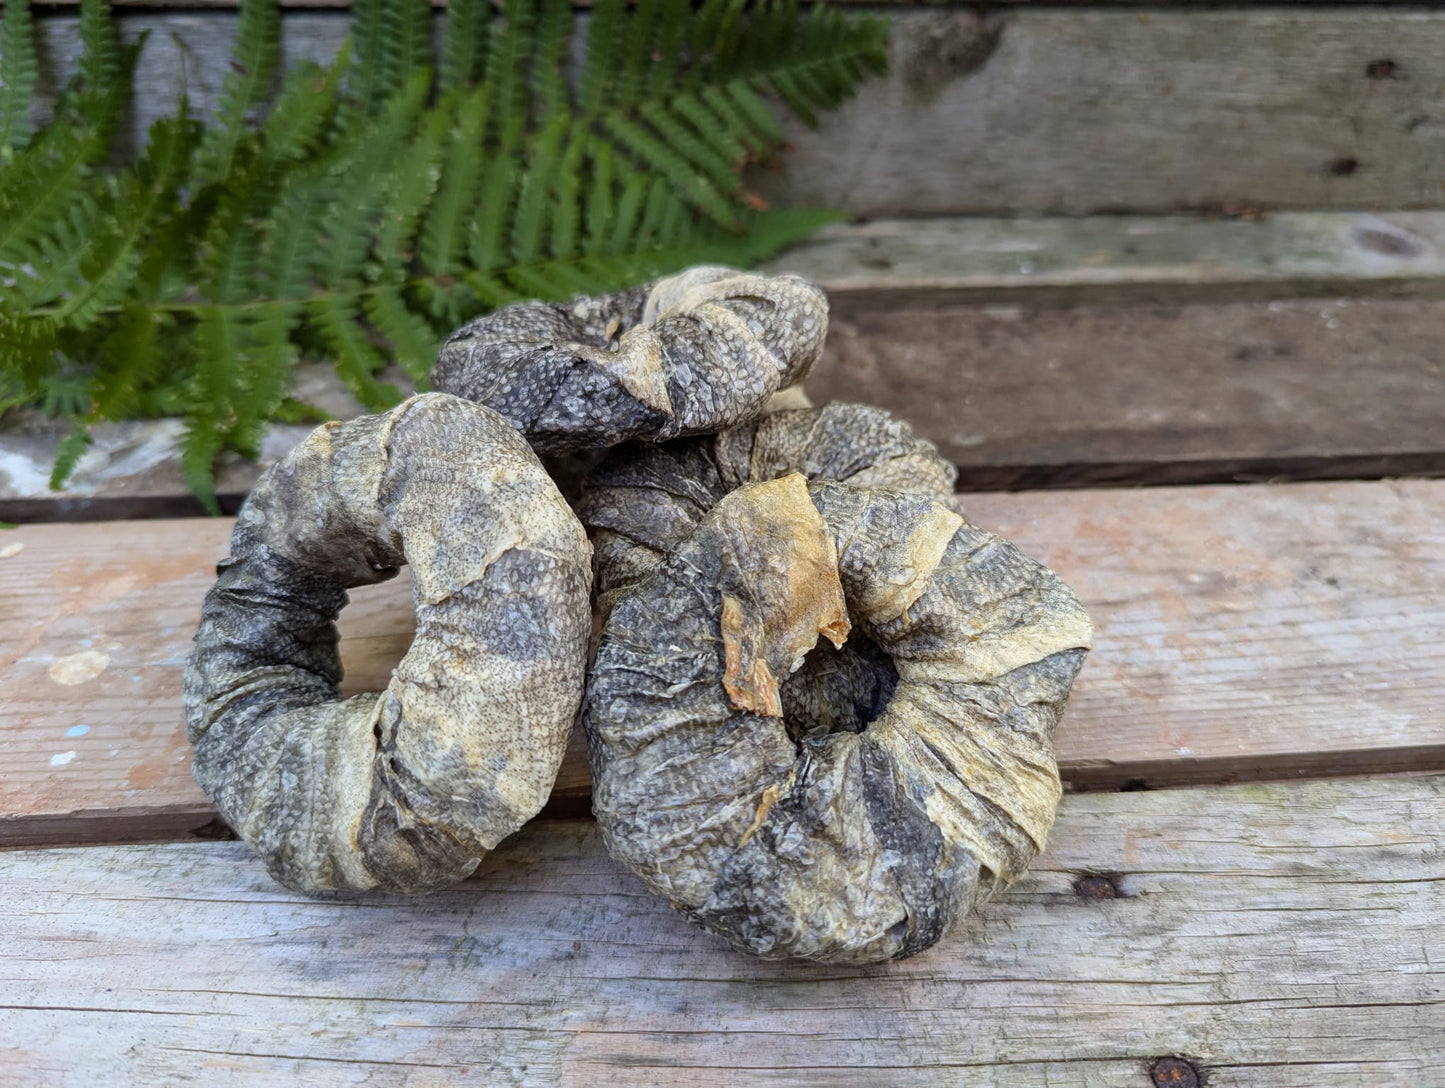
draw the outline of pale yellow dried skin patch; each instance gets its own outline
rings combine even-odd
[[[805,477],[795,474],[772,481],[746,486],[733,493],[737,519],[731,522],[732,537],[739,544],[723,557],[721,633],[725,651],[724,685],[733,707],[770,717],[782,716],[778,675],[790,675],[823,634],[838,648],[845,643],[850,628],[833,535],[808,496]]]
[[[109,655],[101,651],[87,650],[61,658],[52,664],[47,672],[48,677],[56,683],[68,686],[75,686],[89,682],[100,676],[106,669],[111,661]]]
[[[624,389],[641,403],[658,411],[670,418],[675,414],[668,392],[662,341],[650,327],[640,326],[623,334],[615,352],[602,350],[579,344],[569,345],[568,349],[591,362],[601,370],[615,378]]]

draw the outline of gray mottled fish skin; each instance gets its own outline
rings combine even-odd
[[[957,471],[930,442],[881,408],[846,402],[834,402],[818,408],[780,411],[716,434],[657,444],[632,443],[610,453],[587,479],[577,510],[596,547],[599,602],[604,615],[619,592],[652,569],[663,554],[682,540],[727,493],[744,483],[765,481],[797,472],[812,480],[831,480],[865,488],[886,488],[945,501],[952,495]]]
[[[609,850],[682,913],[741,948],[762,956],[846,963],[880,962],[915,954],[936,942],[974,905],[1017,877],[1043,846],[1061,794],[1051,738],[1093,633],[1081,604],[1051,571],[927,497],[791,478],[741,486],[699,520],[694,530],[618,599],[603,628],[584,709],[594,780],[594,808]],[[789,695],[789,686],[808,676],[809,663],[788,675],[814,618],[800,628],[795,618],[828,593],[827,562],[847,607],[846,648],[863,639],[856,673],[837,675],[825,699]],[[744,707],[730,694],[752,654],[781,680],[780,714]],[[815,556],[814,573],[794,584],[785,570],[815,521],[825,528],[826,554]],[[833,721],[789,722],[788,713],[830,700],[849,704]],[[822,612],[816,628],[835,638],[840,627]]]
[[[431,376],[432,388],[493,407],[518,429],[540,453],[554,453],[611,446],[630,439],[653,441],[721,430],[758,417],[774,392],[802,381],[819,358],[827,328],[827,300],[821,290],[797,276],[766,276],[706,266],[619,293],[562,304],[531,302],[506,307],[461,327],[444,343]]]
[[[194,775],[230,825],[257,851],[276,880],[301,892],[382,887],[408,892],[431,891],[468,875],[482,854],[540,810],[556,776],[583,690],[589,631],[590,551],[582,528],[524,440],[496,412],[454,397],[428,393],[387,412],[322,427],[261,478],[237,518],[231,549],[206,600],[184,682],[188,734],[194,746]],[[335,621],[350,588],[390,579],[404,562],[412,565],[418,634],[385,692],[338,699],[341,670]]]

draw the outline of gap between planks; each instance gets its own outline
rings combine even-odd
[[[241,844],[183,844],[0,854],[7,899],[7,940],[0,946],[1,1076],[8,1081],[86,1088],[124,1068],[140,1084],[221,1077],[229,1084],[388,1085],[649,1086],[660,1088],[784,1088],[863,1082],[922,1088],[943,1084],[1148,1086],[1151,1066],[1165,1056],[1187,1060],[1211,1088],[1331,1088],[1434,1084],[1445,1061],[1445,973],[1436,951],[1445,899],[1445,777],[1261,785],[1065,797],[1047,849],[1026,874],[933,948],[903,963],[863,968],[769,963],[735,952],[677,915],[607,856],[593,823],[535,822],[484,860],[475,878],[427,899],[374,895],[312,900],[279,888]]]
[[[1048,563],[1078,592],[1097,624],[1096,646],[1081,675],[1056,741],[1064,777],[1076,789],[1177,785],[1231,780],[1445,768],[1445,480],[961,496],[966,516]],[[218,519],[20,528],[0,535],[0,597],[8,604],[0,629],[0,845],[175,837],[210,824],[214,812],[190,777],[179,680],[204,595],[226,546],[230,523]],[[405,579],[356,592],[341,621],[347,692],[381,689],[412,638],[412,610]],[[581,737],[575,737],[553,795],[552,813],[585,814],[590,784]]]

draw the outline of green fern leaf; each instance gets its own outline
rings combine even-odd
[[[640,111],[641,115],[653,128],[667,145],[685,157],[691,166],[705,174],[709,181],[721,191],[730,194],[740,186],[740,180],[734,168],[734,162],[694,133],[666,103],[655,100],[645,104]]]
[[[540,7],[537,24],[537,35],[532,56],[531,70],[532,80],[533,115],[538,118],[546,118],[567,104],[568,94],[564,73],[574,24],[570,0],[538,0]]]
[[[229,173],[236,146],[246,128],[248,116],[269,94],[279,61],[281,32],[280,13],[278,0],[242,0],[236,41],[231,60],[231,69],[223,82],[221,93],[199,154],[199,176],[206,179],[224,177]]]
[[[512,148],[518,144],[529,119],[527,71],[529,58],[535,55],[536,23],[536,0],[504,0],[504,27],[499,31],[494,28],[490,38],[490,49],[487,67],[489,81],[494,87],[492,123],[497,143],[504,148]]]
[[[607,119],[606,130],[639,164],[667,178],[684,198],[721,226],[735,228],[738,221],[736,205],[722,196],[707,178],[699,176],[682,156],[632,122],[615,115]]]
[[[595,0],[588,32],[586,60],[579,79],[578,109],[586,116],[598,115],[608,103],[621,67],[629,21],[627,17],[627,0]]]
[[[130,288],[145,255],[145,244],[161,218],[178,211],[178,191],[187,178],[191,155],[200,135],[200,127],[189,121],[183,110],[179,118],[158,120],[151,129],[146,153],[119,179],[118,192],[101,226],[90,230],[88,250],[79,267],[81,282],[55,311],[55,318],[81,330],[95,322],[106,308],[121,298]]]
[[[589,140],[587,151],[591,153],[592,173],[585,209],[586,237],[583,249],[588,256],[603,254],[608,249],[614,216],[613,192],[615,159],[611,145],[602,140]]]
[[[508,236],[507,226],[512,217],[513,204],[518,185],[519,169],[513,154],[497,153],[490,156],[484,165],[477,212],[470,225],[468,240],[468,255],[473,268],[488,273],[508,262],[505,240]]]
[[[81,422],[77,422],[71,431],[59,446],[49,479],[49,485],[52,489],[59,490],[73,473],[79,462],[92,443],[93,439],[88,426]]]
[[[0,161],[5,161],[11,148],[23,147],[32,132],[29,116],[38,69],[29,0],[8,0],[0,17]]]
[[[407,81],[417,70],[429,67],[432,58],[431,37],[431,8],[428,0],[381,0],[380,19],[383,36],[383,48],[380,59],[381,70],[380,74],[381,84],[387,94],[392,94],[404,87]]]
[[[387,339],[394,350],[395,359],[413,379],[419,381],[425,378],[435,360],[440,340],[435,330],[408,307],[399,288],[389,285],[381,285],[368,292],[363,305],[367,317],[375,328]]]
[[[447,150],[436,191],[423,223],[419,250],[422,264],[433,273],[438,274],[455,270],[466,241],[466,222],[476,202],[481,180],[483,161],[482,139],[486,129],[490,88],[482,87],[467,92],[456,108],[453,137]]]
[[[357,319],[354,299],[344,299],[339,295],[328,294],[313,300],[307,307],[307,319],[335,361],[338,373],[351,391],[368,411],[383,411],[395,405],[401,399],[399,391],[389,384],[376,381],[374,376],[387,362],[371,341]]]
[[[570,119],[565,113],[557,112],[538,138],[527,168],[522,175],[516,213],[511,234],[511,256],[520,264],[535,262],[542,253],[546,214],[552,202],[551,188],[559,170],[563,143],[570,126]]]
[[[444,91],[477,85],[484,78],[492,16],[490,4],[483,0],[451,0],[447,6],[444,50],[440,71],[440,86]]]

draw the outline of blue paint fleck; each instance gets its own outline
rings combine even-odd
[[[65,736],[70,737],[78,737],[86,735],[90,730],[90,726],[83,724],[76,724],[65,731]]]

